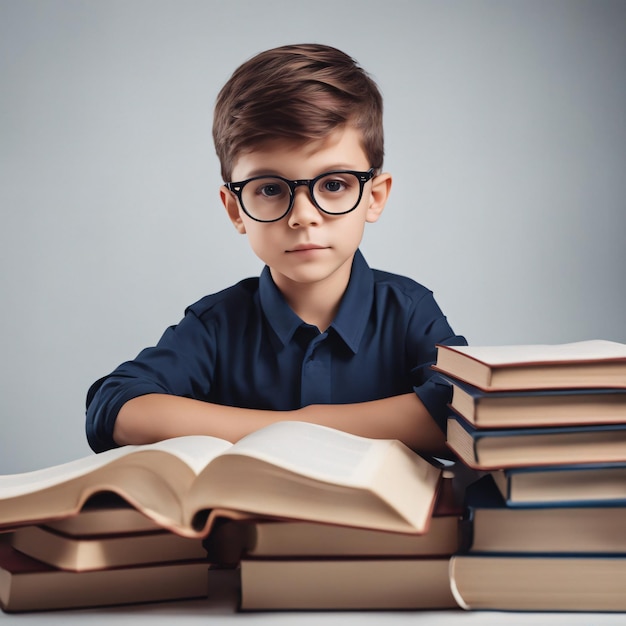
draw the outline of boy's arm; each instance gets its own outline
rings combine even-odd
[[[388,439],[398,439],[417,452],[438,456],[448,456],[450,452],[445,443],[445,435],[433,419],[422,402],[414,392],[371,401],[352,404],[332,405],[310,405],[296,411],[298,419],[332,427],[366,437]]]
[[[438,455],[449,453],[445,445],[445,437],[415,393],[401,395],[362,403],[331,405],[310,405],[294,411],[276,411],[248,409],[219,405],[176,396],[161,394],[148,394],[134,398],[123,405],[116,419],[113,436],[118,445],[148,443],[172,437],[193,434],[211,435],[234,442],[247,434],[277,421],[294,420],[320,424],[362,436],[373,438],[397,439],[420,453]]]

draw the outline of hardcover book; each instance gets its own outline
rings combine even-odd
[[[491,476],[485,476],[468,488],[466,499],[466,516],[462,524],[464,541],[461,551],[485,553],[540,553],[626,555],[626,507],[606,504],[595,506],[570,507],[545,505],[540,507],[507,507]]]
[[[619,423],[626,423],[626,389],[573,389],[531,390],[512,392],[484,391],[474,386],[443,376],[452,386],[452,395],[450,406],[456,413],[478,428],[501,428],[566,425],[585,425]]]
[[[489,470],[528,466],[573,464],[578,463],[609,463],[626,461],[626,423],[606,425],[507,429],[478,429],[459,416],[448,417],[447,444],[466,464],[475,469]]]
[[[241,610],[346,610],[449,609],[458,608],[450,587],[448,573],[450,558],[414,558],[380,559],[361,558],[357,559],[244,559],[241,564]]]
[[[525,555],[475,555],[468,554],[453,556],[450,563],[450,578],[453,594],[459,605],[466,610],[616,612],[626,611],[626,558],[609,556]]]
[[[487,391],[496,390],[558,389],[573,388],[626,388],[626,344],[603,340],[591,340],[571,343],[547,345],[459,346],[439,345],[434,369]]]
[[[60,569],[75,571],[86,571],[160,562],[207,559],[207,554],[201,540],[183,537],[167,531],[125,534],[104,535],[78,538],[56,532],[45,527],[27,526],[16,529],[12,534],[11,546],[24,554]]]
[[[549,466],[535,466],[491,471],[493,478],[508,506],[572,505],[579,506],[607,503],[613,505],[626,506],[626,463],[605,463],[603,464],[584,464]]]

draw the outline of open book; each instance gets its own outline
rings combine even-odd
[[[182,536],[199,537],[207,535],[216,517],[262,516],[312,521],[397,532],[424,533],[428,528],[442,471],[398,441],[367,439],[329,428],[301,422],[279,422],[250,434],[235,444],[209,436],[186,436],[142,446],[126,446],[49,468],[21,474],[0,476],[0,530],[77,515],[90,497],[103,492],[116,493],[157,524]]]

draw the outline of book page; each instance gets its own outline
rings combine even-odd
[[[94,472],[133,453],[151,450],[163,450],[181,459],[197,474],[211,460],[233,445],[228,442],[217,438],[205,436],[190,436],[171,439],[147,445],[129,445],[92,455],[55,466],[18,474],[0,476],[0,500],[42,490]]]
[[[0,500],[37,491],[80,477],[96,470],[130,453],[129,447],[118,448],[106,451],[100,454],[96,454],[51,467],[18,474],[0,476]]]
[[[603,340],[589,340],[585,341],[561,344],[511,345],[489,346],[447,346],[448,349],[464,354],[481,362],[494,366],[512,364],[552,363],[577,361],[582,362],[600,360],[626,360],[626,344]]]
[[[163,450],[179,458],[183,461],[193,470],[196,475],[215,458],[233,446],[233,444],[225,440],[215,437],[199,435],[189,435],[165,440],[144,446],[141,448],[152,450]]]
[[[240,454],[260,459],[292,471],[325,481],[353,485],[367,485],[371,477],[390,444],[388,440],[372,440],[322,426],[301,422],[286,421],[270,425],[245,437],[231,447],[225,454]]]

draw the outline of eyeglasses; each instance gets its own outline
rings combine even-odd
[[[313,203],[320,211],[332,215],[341,215],[353,211],[361,200],[365,183],[374,177],[374,167],[366,171],[339,170],[323,173],[312,179],[291,180],[278,176],[258,176],[239,182],[228,182],[224,185],[236,195],[244,212],[252,219],[259,222],[275,222],[286,216],[293,206],[297,186],[307,186]]]

